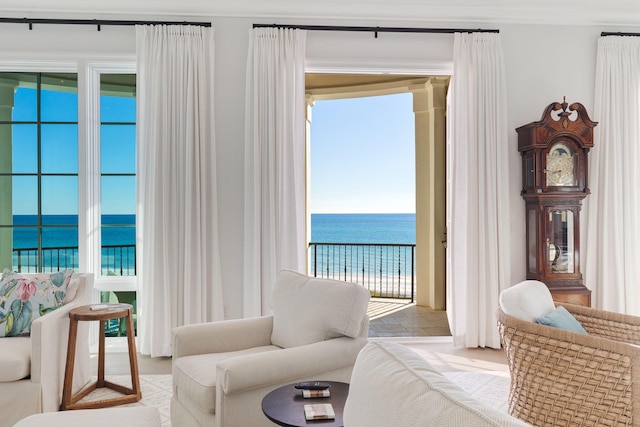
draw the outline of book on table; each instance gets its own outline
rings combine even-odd
[[[335,413],[331,404],[305,404],[304,406],[305,416],[306,420],[314,420],[331,419],[335,419]]]
[[[317,398],[330,397],[330,391],[329,389],[326,389],[322,390],[302,390],[302,396],[305,398]]]

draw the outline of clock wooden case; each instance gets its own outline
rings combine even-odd
[[[547,106],[540,121],[530,123],[516,129],[518,136],[518,148],[522,157],[522,172],[523,186],[521,194],[525,201],[526,215],[526,256],[527,278],[542,281],[548,286],[554,299],[558,301],[590,306],[591,292],[584,284],[580,267],[580,215],[582,200],[590,193],[587,178],[589,149],[593,147],[593,128],[598,124],[590,119],[584,106],[579,103],[568,104],[565,100],[561,103],[555,102]]]

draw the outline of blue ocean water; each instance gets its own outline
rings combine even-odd
[[[42,236],[42,246],[46,248],[78,247],[78,215],[43,215],[42,220],[44,226]],[[135,223],[135,215],[102,215],[102,222],[103,226],[101,237],[103,246],[114,246],[135,244]],[[14,225],[23,226],[14,228],[13,241],[14,249],[34,248],[38,247],[37,220],[37,215],[14,215]],[[54,227],[46,228],[47,224]]]
[[[415,244],[416,239],[415,224],[415,214],[311,214],[311,241],[323,243],[382,243]]]
[[[415,244],[415,214],[311,214],[311,243],[368,244]],[[101,233],[103,274],[135,274],[135,215],[103,215]],[[44,215],[43,219],[42,240],[43,254],[42,261],[44,269],[75,268],[78,262],[78,215]],[[14,220],[14,249],[13,264],[14,268],[36,268],[38,240],[37,219],[36,215],[15,215]],[[337,261],[331,261],[326,257],[341,250],[343,255],[340,261],[344,263],[344,252],[360,251],[360,255],[377,253],[378,258],[398,258],[400,249],[383,247],[358,249],[345,246],[340,249],[328,246],[314,246],[313,260],[317,260],[319,256],[323,269]]]
[[[415,214],[311,214],[311,241],[326,243],[388,243],[415,244]],[[43,225],[64,226],[64,228],[43,228],[43,247],[77,247],[78,234],[77,229],[78,219],[77,215],[44,215],[43,220]],[[128,245],[135,244],[135,227],[131,227],[135,222],[135,215],[102,215],[102,244],[106,246]],[[14,231],[14,248],[32,248],[37,247],[37,231],[35,227],[20,228],[16,227]],[[36,225],[36,215],[14,215],[14,225]]]

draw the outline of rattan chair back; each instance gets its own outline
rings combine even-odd
[[[588,336],[519,319],[505,314],[500,308],[497,312],[497,321],[502,343],[507,356],[511,379],[509,398],[509,411],[511,415],[535,426],[640,426],[640,348],[632,344],[640,344],[640,318],[631,316],[562,303],[587,330]]]

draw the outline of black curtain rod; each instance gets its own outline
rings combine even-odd
[[[640,33],[633,33],[615,32],[603,32],[602,31],[601,36],[640,36]]]
[[[406,33],[443,33],[450,34],[459,32],[468,33],[478,32],[499,33],[499,29],[464,29],[442,28],[422,28],[400,27],[381,27],[359,26],[334,26],[312,25],[292,25],[270,24],[253,24],[253,28],[278,28],[297,29],[317,31],[334,31],[357,32],[374,32],[376,39],[379,33],[385,32]]]
[[[117,20],[82,19],[53,19],[31,18],[6,18],[0,17],[0,23],[8,23],[29,24],[29,30],[33,30],[33,24],[54,24],[89,25],[96,25],[99,32],[103,25],[125,26],[144,25],[191,25],[207,27],[211,27],[211,22],[188,22],[152,21]]]

